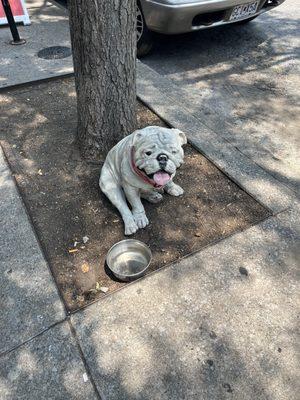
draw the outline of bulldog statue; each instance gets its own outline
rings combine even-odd
[[[183,189],[178,185],[172,182],[177,170],[183,162],[184,153],[182,146],[188,142],[184,133],[177,129],[171,129],[155,126],[150,126],[143,129],[135,131],[115,145],[109,152],[102,168],[99,183],[102,191],[119,211],[123,219],[125,226],[125,235],[131,235],[141,228],[145,228],[149,223],[141,199],[142,198],[154,203],[161,201],[163,197],[161,193],[165,192],[174,196],[179,196],[183,194]],[[131,211],[127,202],[131,205]]]

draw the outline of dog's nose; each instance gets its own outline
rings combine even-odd
[[[165,154],[160,154],[157,156],[157,160],[158,160],[160,165],[166,165],[166,164],[168,160],[168,156]]]

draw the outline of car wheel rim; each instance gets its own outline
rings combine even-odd
[[[144,24],[143,17],[141,11],[139,7],[137,7],[137,43],[140,40],[143,33],[144,28]]]

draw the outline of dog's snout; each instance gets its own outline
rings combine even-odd
[[[157,161],[158,160],[160,164],[164,165],[166,164],[168,160],[168,156],[165,154],[161,154],[163,153],[159,154],[157,157]]]

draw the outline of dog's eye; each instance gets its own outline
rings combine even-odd
[[[173,154],[177,154],[177,150],[173,150],[172,153]]]
[[[151,151],[147,151],[145,154],[148,156],[149,156],[153,153]]]

